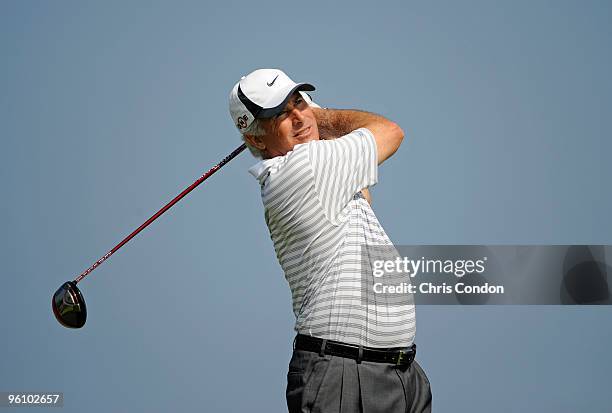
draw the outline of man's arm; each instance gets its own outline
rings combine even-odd
[[[366,200],[371,206],[372,202],[372,199],[369,190],[366,188],[362,189],[361,192],[362,194]]]
[[[321,139],[333,139],[347,134],[358,128],[366,128],[371,131],[375,139],[377,147],[379,165],[394,154],[399,147],[403,139],[404,134],[401,128],[395,123],[379,115],[367,112],[352,110],[345,110],[312,108],[316,118],[320,136]]]

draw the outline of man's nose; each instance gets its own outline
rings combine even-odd
[[[292,114],[293,124],[297,126],[301,126],[302,122],[303,124],[304,117],[302,113],[299,109],[295,108],[292,110]]]

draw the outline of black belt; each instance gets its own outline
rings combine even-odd
[[[322,356],[327,355],[337,356],[354,359],[359,363],[362,361],[366,361],[399,365],[410,365],[416,356],[416,344],[406,348],[377,348],[354,345],[331,340],[327,340],[301,334],[297,334],[294,343],[294,349],[315,352]]]

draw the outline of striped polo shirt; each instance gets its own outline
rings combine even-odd
[[[361,252],[364,245],[393,245],[360,191],[377,183],[378,173],[376,141],[369,129],[361,128],[338,139],[313,141],[297,145],[285,155],[261,161],[248,170],[260,183],[266,221],[276,254],[292,293],[293,309],[296,319],[295,330],[299,333],[342,342],[373,347],[398,347],[411,345],[415,335],[415,316],[414,301],[401,305],[391,305],[382,297],[362,294]]]

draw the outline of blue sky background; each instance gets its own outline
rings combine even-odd
[[[385,115],[400,124],[408,136],[398,153],[380,169],[380,183],[372,190],[375,211],[393,241],[400,244],[612,244],[611,140],[612,98],[612,3],[605,1],[270,2],[10,1],[0,2],[0,115],[2,198],[0,205],[2,281],[0,351],[0,391],[64,391],[66,411],[210,411],[215,412],[284,411],[285,376],[293,338],[290,296],[265,226],[257,183],[246,171],[255,161],[245,152],[129,243],[79,285],[87,301],[90,316],[84,330],[62,329],[51,315],[50,297],[60,284],[75,277],[241,142],[227,112],[227,95],[239,77],[259,67],[280,67],[296,80],[316,84],[315,100],[328,107],[365,109]],[[421,307],[417,308],[418,359],[431,380],[435,412],[610,411],[611,307]]]

